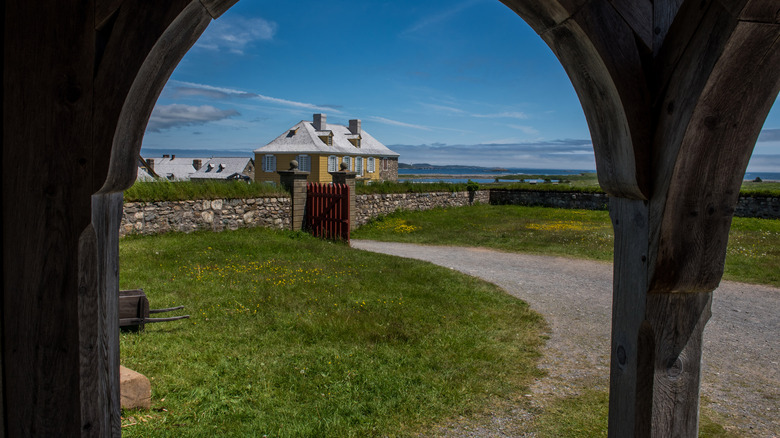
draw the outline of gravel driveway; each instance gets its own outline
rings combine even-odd
[[[529,303],[532,308],[543,315],[550,325],[551,331],[540,366],[548,372],[548,376],[533,383],[531,396],[538,405],[544,405],[544,399],[576,394],[583,382],[608,388],[612,271],[612,264],[572,259],[501,252],[479,248],[435,246],[352,240],[352,247],[360,249],[427,261],[484,279],[501,287],[509,293]],[[705,329],[704,336],[702,395],[704,405],[725,417],[721,424],[746,436],[774,437],[780,434],[780,369],[778,351],[780,328],[780,289],[769,287],[723,281],[713,295],[712,316]],[[511,418],[495,418],[487,425],[469,426],[465,432],[460,426],[445,427],[444,436],[480,436],[495,437],[516,436],[507,431]],[[517,410],[512,415],[528,418],[529,412]]]

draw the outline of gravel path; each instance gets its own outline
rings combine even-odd
[[[551,398],[576,394],[584,385],[608,388],[612,271],[612,264],[572,259],[501,252],[479,248],[448,247],[352,240],[353,248],[424,260],[480,278],[500,286],[509,293],[529,303],[532,308],[543,315],[549,324],[551,331],[541,366],[549,375],[532,385],[532,404],[542,406]],[[711,319],[705,328],[704,337],[702,397],[703,405],[725,417],[720,423],[746,436],[775,437],[780,433],[780,359],[778,353],[780,326],[780,289],[775,288],[724,281],[714,293]],[[513,433],[512,421],[526,421],[532,413],[519,408],[476,425],[453,425],[442,427],[441,434],[448,437],[498,437],[521,436]]]

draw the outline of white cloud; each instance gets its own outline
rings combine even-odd
[[[453,107],[442,105],[426,103],[420,103],[421,106],[438,111],[456,114],[461,114],[465,112],[460,109]]]
[[[546,168],[595,170],[595,158],[590,140],[565,139],[552,141],[523,143],[497,144],[448,145],[436,144],[408,145],[388,145],[389,148],[401,154],[400,161],[406,163],[427,163],[444,165],[448,164],[463,165],[492,166],[527,168]]]
[[[529,118],[528,115],[522,112],[510,111],[503,112],[491,114],[472,114],[473,117],[482,118],[511,118],[524,120]]]
[[[538,130],[530,126],[509,124],[508,127],[519,130],[524,133],[528,135],[539,135],[540,133]]]
[[[177,127],[200,125],[210,122],[222,120],[240,114],[234,110],[222,110],[209,105],[196,106],[180,104],[172,104],[170,105],[159,105],[154,108],[147,126],[147,131],[156,132]]]
[[[427,16],[419,20],[403,31],[402,30],[401,35],[406,36],[416,33],[423,30],[426,30],[431,27],[448,20],[464,10],[480,2],[482,0],[467,0],[459,3],[450,8],[439,13]]]
[[[424,130],[429,131],[432,129],[426,126],[412,124],[393,120],[382,117],[373,116],[368,118],[376,122],[390,125],[404,127],[408,128]]]
[[[180,85],[174,94],[176,97],[180,92],[187,96],[200,95],[206,97],[219,99],[232,97],[249,99],[253,99],[264,102],[282,106],[313,111],[320,111],[340,114],[343,112],[336,109],[332,106],[317,105],[309,103],[293,101],[239,90],[202,84],[179,81],[172,81],[172,83]]]
[[[758,142],[776,142],[780,141],[780,129],[765,129],[761,131],[761,132],[758,138]]]
[[[214,20],[206,30],[196,44],[196,47],[209,50],[226,50],[232,53],[239,54],[243,54],[247,46],[256,41],[265,40],[265,41],[272,40],[278,27],[276,23],[259,18],[230,17],[221,19]]]

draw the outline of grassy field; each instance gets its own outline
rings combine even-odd
[[[411,436],[449,418],[480,412],[505,399],[517,397],[539,372],[536,367],[545,323],[523,303],[490,284],[430,264],[358,251],[301,234],[256,229],[217,233],[170,234],[148,237],[126,237],[120,241],[121,289],[144,288],[154,308],[184,305],[192,319],[146,326],[146,332],[121,334],[121,363],[151,378],[153,390],[153,410],[123,412],[123,435],[130,437],[200,437],[207,436],[330,437]]]
[[[352,238],[444,245],[479,246],[508,251],[564,256],[611,261],[613,256],[613,234],[608,212],[602,211],[556,209],[537,207],[479,205],[449,209],[438,209],[421,212],[400,212],[377,219],[352,233]],[[729,239],[724,278],[730,280],[772,285],[780,288],[780,221],[766,219],[734,218]]]
[[[604,211],[568,210],[533,207],[482,205],[449,209],[438,209],[422,212],[401,212],[380,218],[352,233],[353,238],[442,245],[479,246],[508,251],[585,258],[606,261],[612,261],[613,234],[608,213]],[[756,219],[734,218],[727,255],[725,278],[780,286],[780,221]],[[556,400],[537,415],[528,429],[541,437],[579,437],[584,438],[606,436],[608,392],[584,388],[580,394],[574,397]],[[705,407],[702,411],[699,437],[735,437],[739,435],[725,429],[719,416]]]
[[[275,196],[289,196],[289,193],[280,187],[264,183],[248,183],[241,181],[208,180],[202,181],[173,181],[161,180],[159,181],[138,181],[124,193],[125,201],[171,201],[188,200],[245,198]]]

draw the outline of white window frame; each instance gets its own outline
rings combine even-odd
[[[328,172],[335,172],[339,170],[338,168],[339,160],[337,156],[333,155],[332,155],[328,157]]]
[[[352,169],[352,161],[351,157],[347,156],[346,156],[342,158],[342,162],[347,164],[347,171],[351,171]]]
[[[263,160],[263,171],[266,172],[275,172],[276,170],[276,156],[274,155],[264,155]]]
[[[295,157],[298,162],[298,170],[310,172],[311,170],[311,157],[308,155],[302,154]]]
[[[358,175],[362,176],[363,174],[363,157],[356,157],[355,160],[355,171]]]
[[[368,173],[374,173],[375,171],[375,158],[373,157],[368,157],[367,160],[366,169]]]

